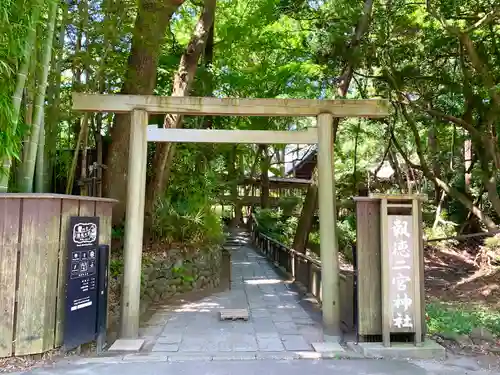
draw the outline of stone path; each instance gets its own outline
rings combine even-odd
[[[74,363],[58,364],[57,366],[32,370],[22,374],[45,375],[135,375],[139,374],[156,375],[293,375],[313,374],[318,375],[452,375],[496,375],[500,373],[483,370],[473,370],[461,367],[429,363],[410,363],[402,361],[368,360],[350,359],[352,360],[289,361],[270,360],[254,361],[197,361],[179,362],[143,361],[131,362],[123,361],[115,363],[88,363],[80,365]]]
[[[296,293],[277,273],[264,257],[255,252],[251,246],[245,245],[232,248],[232,276],[231,289],[194,302],[182,304],[178,306],[168,306],[157,311],[150,320],[144,334],[149,340],[148,350],[155,353],[178,357],[204,358],[208,356],[212,358],[232,356],[236,359],[244,359],[248,357],[263,358],[289,358],[301,354],[306,356],[315,352],[312,343],[323,342],[323,334],[321,324],[313,320],[300,304]],[[219,312],[224,309],[248,309],[250,317],[248,321],[220,321]]]

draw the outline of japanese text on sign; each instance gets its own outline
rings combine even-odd
[[[414,325],[413,302],[414,298],[412,274],[413,245],[412,241],[413,233],[412,234],[411,216],[405,215],[389,215],[388,220],[388,224],[389,266],[391,312],[392,316],[391,327],[391,331],[396,332],[412,332]]]

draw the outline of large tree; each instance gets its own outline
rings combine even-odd
[[[132,45],[125,77],[120,94],[152,95],[156,85],[158,64],[170,19],[177,9],[183,4],[185,0],[141,0],[139,6],[132,37]],[[115,205],[113,218],[114,222],[119,223],[124,219],[126,199],[128,152],[130,129],[130,114],[117,114],[111,131],[112,141],[109,151],[108,159],[106,163],[108,167],[104,182],[104,189],[108,196],[119,200],[119,204]]]

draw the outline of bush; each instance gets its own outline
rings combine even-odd
[[[354,222],[354,216],[348,216],[343,219],[338,221],[337,222],[337,239],[339,247],[339,252],[341,252],[349,262],[353,262],[352,255],[352,247],[356,240],[356,225]],[[310,248],[316,255],[320,256],[319,245],[320,242],[319,231],[316,230],[309,233],[309,244]]]
[[[164,240],[170,243],[209,244],[218,244],[223,242],[224,238],[220,217],[208,206],[197,207],[191,204],[193,202],[171,202],[165,200],[158,201],[153,219],[153,225],[152,229],[153,235],[156,239]]]
[[[474,327],[483,327],[488,329],[495,334],[500,334],[500,314],[495,311],[491,311],[468,305],[447,304],[435,302],[436,303],[429,303],[426,307],[427,317],[427,325],[429,333],[436,333],[453,332],[459,334],[469,334]]]
[[[281,243],[289,246],[293,243],[293,239],[297,228],[298,220],[296,217],[291,217],[284,215],[284,211],[281,209],[257,209],[255,215],[259,225],[259,230],[263,233]]]

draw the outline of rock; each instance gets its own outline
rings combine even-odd
[[[153,299],[154,302],[159,302],[161,299],[161,295],[159,293],[155,293]]]
[[[469,346],[473,345],[473,343],[471,339],[470,339],[468,335],[461,334],[454,332],[445,332],[436,334],[441,340],[440,341],[446,340],[450,341],[455,342],[462,346]]]
[[[175,294],[175,291],[170,290],[166,290],[161,296],[162,300],[170,298]]]
[[[144,267],[142,271],[142,274],[146,277],[147,277],[154,271],[154,267],[153,267],[149,265],[149,266]]]
[[[494,334],[489,330],[483,327],[474,327],[469,335],[474,344],[478,345],[482,345],[486,343],[492,343],[496,342],[496,338]]]
[[[148,275],[148,280],[154,280],[158,278],[159,277],[159,273],[158,270],[153,268],[152,271],[151,269]]]
[[[183,284],[185,285],[181,285],[180,290],[183,292],[188,292],[192,290],[193,289],[190,284]]]
[[[168,288],[168,286],[166,282],[168,280],[164,279],[158,279],[153,282],[153,287],[157,293],[161,294],[161,293],[165,292]]]
[[[167,279],[171,278],[172,276],[172,269],[170,268],[166,268],[166,267],[162,269],[161,272],[162,277],[166,278]]]
[[[200,277],[199,280],[198,278],[194,284],[194,288],[197,289],[201,289],[201,288],[203,285],[203,281]]]

